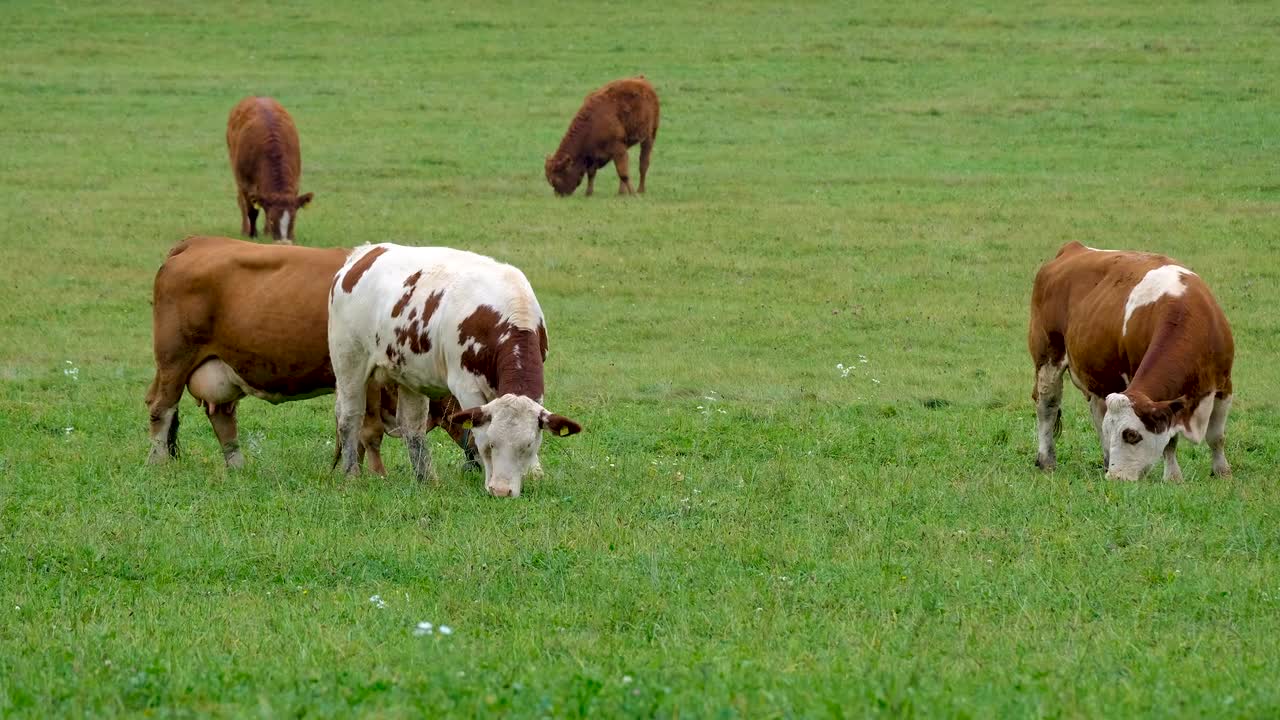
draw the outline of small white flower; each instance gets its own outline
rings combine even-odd
[[[386,607],[386,603],[377,593],[369,598],[369,602],[375,605],[378,609],[382,609]]]
[[[417,623],[417,624],[413,632],[415,636],[420,636],[432,634],[434,631],[434,627],[432,623],[426,621]]]
[[[74,431],[74,427],[70,426],[64,428],[64,434],[69,435]]]
[[[629,675],[624,675],[621,679],[622,684],[629,684],[633,682],[633,678]]]
[[[880,384],[881,381],[877,379],[873,378],[872,377],[872,382],[878,384]]]
[[[441,625],[439,628],[439,632],[443,635],[450,636],[453,632],[452,627],[445,625]]]
[[[838,370],[843,370],[845,366],[844,365],[843,363],[837,363],[835,367]]]
[[[697,407],[698,410],[703,410],[705,406],[699,405]]]

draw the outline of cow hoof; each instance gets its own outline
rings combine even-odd
[[[1225,461],[1220,465],[1215,463],[1212,470],[1212,475],[1216,477],[1230,477],[1232,473],[1231,467]]]
[[[1037,457],[1035,463],[1036,467],[1043,471],[1050,472],[1056,470],[1056,458],[1049,458]]]
[[[225,460],[226,464],[229,469],[238,470],[244,468],[246,461],[243,455],[238,451],[237,451],[226,456]]]

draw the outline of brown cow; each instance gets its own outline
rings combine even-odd
[[[177,454],[178,402],[185,386],[203,407],[220,442],[228,467],[243,466],[236,428],[236,403],[248,394],[276,404],[331,393],[336,385],[327,345],[328,292],[336,272],[343,266],[350,250],[268,246],[219,237],[190,237],[175,246],[157,273],[153,299],[154,346],[157,370],[146,399],[150,412],[152,446],[148,461],[157,463]],[[385,427],[395,427],[395,397],[390,391],[375,384],[370,387],[360,438],[360,461],[368,449],[371,470],[386,474],[379,451]],[[465,440],[462,427],[446,423],[441,419],[460,408],[448,396],[431,404],[429,428],[441,424],[460,446]]]
[[[230,162],[237,187],[243,234],[249,237],[257,237],[258,205],[266,214],[264,232],[280,243],[289,243],[294,239],[298,212],[312,200],[313,193],[298,194],[302,169],[298,134],[291,116],[277,101],[268,97],[247,97],[234,107],[229,116],[226,136]]]
[[[1086,398],[1101,442],[1108,479],[1136,480],[1164,453],[1166,481],[1182,479],[1175,454],[1179,434],[1196,443],[1206,439],[1213,453],[1212,470],[1217,476],[1231,473],[1224,452],[1225,426],[1232,399],[1231,372],[1235,348],[1229,324],[1206,284],[1194,273],[1165,256],[1136,252],[1098,250],[1073,242],[1061,247],[1055,259],[1043,265],[1036,276],[1032,298],[1028,345],[1036,370],[1033,398],[1037,404],[1038,466],[1049,471],[1056,466],[1054,438],[1060,428],[1062,379],[1067,370]]]
[[[616,80],[589,94],[574,117],[556,152],[545,159],[545,176],[559,196],[571,195],[579,185],[584,172],[588,179],[587,196],[593,195],[595,173],[612,159],[620,179],[619,194],[634,193],[628,174],[628,148],[637,143],[641,144],[639,193],[644,193],[647,172],[659,124],[659,102],[652,85],[642,76]]]

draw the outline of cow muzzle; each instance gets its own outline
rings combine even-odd
[[[486,489],[493,497],[505,497],[514,498],[520,496],[520,487],[516,485],[497,483],[486,484]]]

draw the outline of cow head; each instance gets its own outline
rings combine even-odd
[[[261,206],[265,215],[265,233],[280,243],[291,243],[295,236],[295,232],[299,211],[310,203],[313,198],[312,192],[296,196],[286,195],[278,195],[258,196],[253,199],[254,203]]]
[[[1140,393],[1111,393],[1106,399],[1106,413],[1103,423],[1103,441],[1109,450],[1108,479],[1137,481],[1161,456],[1178,429],[1175,425],[1175,420],[1185,407],[1185,400],[1181,398],[1169,401],[1157,402]]]
[[[566,154],[547,155],[545,162],[545,172],[546,178],[553,188],[558,196],[567,196],[572,194],[580,184],[584,173],[584,168],[579,164],[574,162],[572,157]]]
[[[488,492],[497,497],[519,497],[524,476],[537,466],[538,455],[544,430],[563,437],[582,431],[581,425],[570,419],[549,412],[542,405],[528,397],[506,394],[484,405],[460,411],[449,418],[450,422],[470,426],[485,474],[485,487]]]

